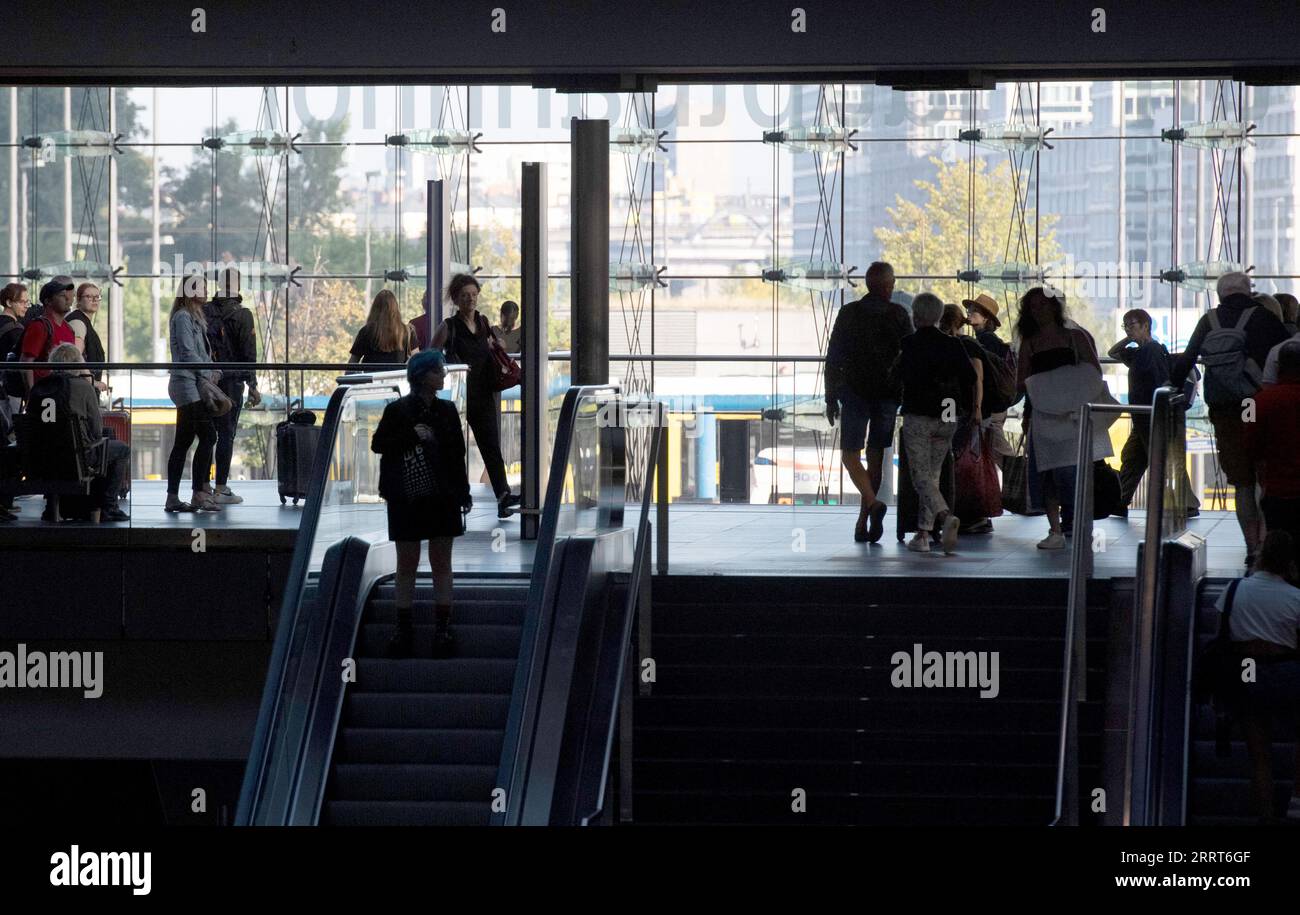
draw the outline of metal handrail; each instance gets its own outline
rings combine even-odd
[[[576,424],[577,409],[583,398],[607,391],[617,394],[619,385],[572,386],[567,392],[558,417],[550,470],[533,558],[524,624],[512,693],[513,697],[508,716],[497,784],[506,791],[507,811],[492,814],[492,824],[518,824],[522,808],[518,801],[516,788],[527,772],[529,748],[519,743],[534,711],[529,708],[528,685],[533,678],[533,666],[543,660],[536,656],[536,642],[542,609],[553,603],[553,592],[558,583],[551,571],[557,552],[557,531],[569,456]]]
[[[1150,678],[1150,624],[1154,618],[1164,515],[1163,496],[1167,449],[1177,405],[1185,399],[1180,391],[1166,385],[1156,390],[1151,406],[1112,404],[1083,404],[1080,414],[1072,546],[1065,630],[1055,809],[1052,824],[1078,825],[1078,750],[1076,705],[1086,700],[1087,579],[1091,574],[1093,481],[1091,443],[1093,414],[1151,416],[1147,477],[1147,518],[1138,577],[1139,587],[1134,627],[1147,637],[1134,640],[1134,664],[1140,668],[1132,682],[1129,712],[1129,735],[1137,747],[1136,728],[1145,728],[1145,746],[1149,749],[1149,712],[1138,717],[1139,677]],[[1133,753],[1126,754],[1124,814],[1127,825],[1132,795]],[[1149,703],[1150,683],[1142,697]]]
[[[621,706],[621,691],[629,688],[625,676],[634,638],[633,629],[642,590],[642,577],[650,574],[649,545],[651,492],[655,482],[660,439],[663,433],[664,413],[662,404],[655,402],[653,424],[645,474],[633,556],[633,567],[627,583],[627,598],[623,618],[620,656],[616,666],[617,676],[612,679],[616,686],[616,692],[605,727],[602,773],[595,809],[587,812],[580,820],[581,825],[588,825],[604,811],[609,771],[614,749],[614,738]],[[629,778],[631,774],[620,770],[620,778]],[[631,734],[622,734],[624,741],[630,740]]]

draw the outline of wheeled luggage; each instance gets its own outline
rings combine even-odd
[[[315,455],[319,441],[320,427],[315,425],[316,415],[309,411],[294,411],[287,420],[277,424],[275,434],[276,443],[278,492],[282,505],[291,497],[295,505],[308,494]]]

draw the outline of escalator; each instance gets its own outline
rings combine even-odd
[[[432,659],[431,581],[417,582],[413,657],[397,660],[386,657],[386,644],[396,620],[391,580],[375,586],[363,614],[355,652],[357,681],[348,691],[341,714],[320,821],[321,825],[488,825],[491,813],[491,796],[502,751],[525,608],[527,579],[457,581],[454,625],[458,646],[456,658]]]
[[[456,575],[453,624],[459,646],[455,658],[432,659],[431,580],[417,580],[413,656],[393,660],[384,655],[395,618],[393,587],[396,548],[385,538],[385,507],[377,495],[377,463],[369,458],[369,435],[383,410],[401,391],[388,379],[355,375],[331,397],[280,616],[263,699],[235,820],[237,825],[433,825],[582,824],[608,819],[606,798],[620,696],[629,668],[632,621],[648,590],[640,585],[649,545],[649,497],[660,427],[649,429],[650,458],[642,469],[639,504],[628,509],[627,428],[605,422],[610,406],[622,406],[617,386],[573,387],[566,394],[559,415],[531,574],[499,577]]]

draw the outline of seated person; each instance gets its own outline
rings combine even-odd
[[[107,450],[105,474],[93,480],[91,490],[91,521],[127,521],[130,517],[116,506],[116,495],[122,488],[125,474],[129,469],[130,449],[126,443],[104,438],[102,420],[98,399],[89,370],[71,367],[54,369],[50,374],[33,385],[28,403],[28,413],[34,422],[40,422],[51,400],[55,410],[65,405],[81,429],[80,442],[88,449],[103,447]],[[84,359],[75,344],[61,344],[50,353],[49,362],[53,365],[83,363]],[[57,496],[51,500],[42,520],[58,521],[58,501]]]
[[[1252,574],[1238,582],[1229,619],[1229,637],[1242,658],[1253,658],[1257,663],[1256,680],[1244,683],[1235,709],[1242,723],[1251,769],[1252,790],[1258,814],[1264,821],[1275,818],[1271,720],[1276,714],[1295,729],[1300,711],[1300,657],[1297,653],[1297,640],[1300,635],[1300,591],[1290,583],[1296,580],[1297,571],[1291,535],[1284,531],[1269,531],[1263,542]],[[1290,821],[1300,820],[1300,772],[1294,774],[1293,792],[1284,816]],[[1226,589],[1216,607],[1224,613],[1228,595]]]

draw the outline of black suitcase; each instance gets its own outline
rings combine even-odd
[[[903,541],[906,535],[917,530],[917,519],[919,507],[919,500],[911,479],[905,448],[899,435],[899,468],[897,493],[897,504],[895,509],[897,541]],[[940,488],[945,500],[951,508],[955,503],[954,461],[951,448],[944,460],[940,477]]]
[[[275,435],[276,440],[278,492],[282,506],[291,497],[295,506],[308,496],[315,454],[319,443],[320,427],[315,425],[316,415],[308,411],[298,411],[291,414],[289,420],[277,423]]]

